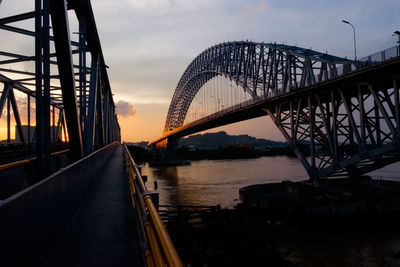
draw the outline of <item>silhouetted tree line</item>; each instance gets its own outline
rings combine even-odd
[[[223,131],[219,131],[221,132],[212,133],[198,134],[187,137],[181,138],[179,141],[179,145],[183,147],[186,146],[193,146],[199,148],[218,148],[219,146],[226,147],[232,145],[250,145],[254,147],[284,147],[288,145],[284,142],[267,140],[268,139],[257,138],[247,135],[229,135]]]
[[[293,152],[289,146],[283,147],[278,147],[266,148],[265,150],[261,150],[248,147],[241,147],[230,146],[226,147],[221,147],[214,149],[196,149],[185,147],[181,147],[176,149],[177,157],[178,159],[187,160],[219,159],[235,159],[252,158],[256,158],[264,156],[273,156],[284,155],[292,157],[296,157]],[[135,162],[139,164],[150,161],[152,158],[152,153],[144,148],[135,146],[127,146]],[[308,145],[303,144],[298,146],[301,151],[303,151],[304,155],[308,155]]]
[[[128,149],[130,153],[136,164],[140,164],[144,162],[147,162],[152,159],[152,155],[151,151],[149,151],[141,147],[135,146],[128,146]]]
[[[206,150],[202,149],[190,149],[186,147],[182,147],[177,149],[177,157],[180,159],[196,160],[207,159],[230,159],[251,158],[255,158],[265,156],[273,156],[280,155],[295,156],[291,149],[288,146],[284,147],[278,147],[270,148],[265,150],[261,150],[247,147],[220,147],[217,149],[210,149]]]

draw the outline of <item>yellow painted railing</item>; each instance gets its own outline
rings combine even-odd
[[[127,170],[129,177],[129,181],[131,197],[131,202],[137,213],[137,217],[139,228],[139,233],[144,249],[144,259],[147,266],[152,266],[161,267],[166,265],[170,267],[179,267],[183,266],[174,246],[164,225],[162,222],[156,207],[152,199],[151,194],[147,189],[138,168],[130,154],[125,143],[123,144]]]
[[[31,158],[14,162],[9,163],[1,165],[0,166],[0,171],[2,171],[25,165],[30,163],[34,161],[36,161],[36,157],[32,158]],[[70,149],[60,151],[51,153],[51,156],[55,156],[60,155],[66,153],[70,151]]]

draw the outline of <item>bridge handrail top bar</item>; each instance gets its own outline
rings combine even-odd
[[[0,201],[0,206],[5,205],[9,202],[16,198],[17,198],[21,195],[25,194],[25,192],[29,191],[50,179],[57,176],[59,173],[68,169],[72,168],[81,162],[84,161],[95,154],[100,153],[105,150],[106,150],[114,145],[116,145],[116,143],[120,144],[119,142],[115,141],[97,150],[83,158],[71,164],[66,167],[61,169],[42,180],[34,184],[29,187],[22,190],[6,199],[1,202]],[[70,151],[62,150],[67,152],[64,153],[66,153]],[[61,152],[63,151],[58,151]]]
[[[144,196],[144,199],[147,207],[156,232],[159,237],[160,242],[168,262],[168,266],[183,266],[178,255],[174,246],[164,225],[152,200],[150,195]]]
[[[32,157],[32,158],[27,159],[9,163],[1,165],[0,166],[0,171],[2,171],[25,165],[35,161],[38,159],[36,157]],[[51,153],[51,156],[56,156],[64,154],[69,152],[70,150],[71,149],[66,149],[64,150],[63,150]]]
[[[142,196],[145,204],[147,208],[148,214],[150,217],[153,228],[154,226],[155,233],[159,241],[168,266],[174,266],[178,267],[183,265],[164,225],[159,215],[159,214],[150,194],[146,193],[148,192],[146,185],[144,183],[141,175],[136,164],[133,159],[127,147],[127,144],[124,142],[123,144],[125,152],[127,156],[127,162],[134,171],[136,176],[135,179],[139,184],[140,189],[143,192],[139,192]],[[160,262],[160,259],[155,259],[155,263]]]

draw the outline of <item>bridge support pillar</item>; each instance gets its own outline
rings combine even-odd
[[[175,161],[177,160],[176,149],[178,145],[179,139],[180,138],[168,138],[158,143],[152,144],[152,157],[154,162],[161,162],[159,163],[166,162]]]
[[[163,160],[168,161],[175,160],[177,159],[176,150],[179,140],[178,138],[168,138],[167,141],[166,147],[163,156]]]

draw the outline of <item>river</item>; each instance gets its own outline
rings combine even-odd
[[[298,181],[307,179],[307,174],[297,159],[284,156],[277,156],[252,159],[222,160],[209,160],[193,161],[191,166],[155,168],[150,167],[146,164],[142,166],[142,174],[148,176],[147,188],[159,192],[160,204],[169,205],[220,205],[227,208],[233,208],[239,201],[238,190],[243,187],[254,184],[277,182],[284,180]],[[313,267],[326,266],[352,266],[400,266],[400,230],[396,223],[388,227],[380,225],[371,227],[354,225],[350,227],[338,228],[326,227],[322,225],[294,228],[285,228],[278,233],[277,244],[290,251],[290,257],[296,265]],[[400,163],[396,163],[374,172],[367,174],[376,179],[400,180],[399,174]],[[154,181],[157,181],[158,188],[154,189]]]
[[[160,200],[160,204],[167,205],[221,205],[221,207],[232,208],[239,202],[239,189],[249,185],[284,181],[285,180],[298,181],[307,179],[307,174],[297,158],[284,156],[274,156],[251,159],[219,160],[207,160],[193,161],[190,166],[150,167],[148,164],[142,165],[142,174],[147,175],[148,179],[147,186],[149,190],[153,190],[159,193]],[[399,173],[400,167],[400,163],[395,163],[384,168],[373,172],[369,174],[372,178],[381,179],[400,180]],[[156,191],[154,187],[154,181],[156,181],[158,186]]]

